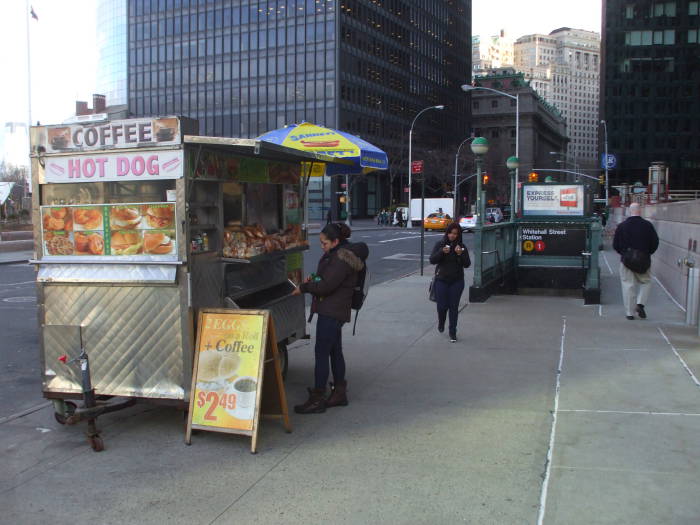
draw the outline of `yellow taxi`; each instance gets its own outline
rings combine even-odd
[[[452,221],[451,217],[447,214],[441,213],[430,213],[424,220],[424,228],[427,230],[445,230]]]

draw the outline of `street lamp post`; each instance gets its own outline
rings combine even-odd
[[[609,202],[609,198],[608,163],[608,140],[607,125],[605,120],[601,120],[600,122],[604,129],[604,140],[605,156],[604,160],[605,178],[605,190],[606,206]]]
[[[477,90],[483,90],[493,92],[510,98],[516,101],[516,137],[515,156],[519,158],[519,122],[520,118],[519,113],[519,92],[513,95],[491,88],[479,86],[473,86],[466,84],[461,86],[461,89],[466,92]],[[515,175],[516,185],[518,181],[518,171],[516,167]],[[516,210],[512,210],[513,215]]]
[[[509,170],[511,174],[511,205],[510,222],[514,222],[515,215],[514,213],[515,205],[517,198],[517,170],[519,166],[519,159],[515,156],[510,156],[506,161],[506,165]]]
[[[461,148],[464,144],[474,139],[476,137],[469,137],[460,143],[457,150],[455,157],[454,172],[454,177],[453,200],[454,200],[453,207],[453,215],[457,218],[458,196],[458,184],[457,180],[458,176],[458,159]]]
[[[482,168],[483,156],[488,152],[489,146],[488,140],[482,137],[478,137],[473,140],[470,146],[476,158],[477,175],[477,211],[476,226],[479,227],[483,224],[483,213],[482,182]]]
[[[443,110],[445,106],[442,105],[433,106],[427,107],[420,111],[414,118],[411,124],[409,135],[408,160],[408,186],[409,190],[408,201],[408,217],[407,228],[412,228],[411,213],[411,198],[412,194],[411,190],[412,178],[412,136],[414,124],[420,115],[425,112],[432,109]]]

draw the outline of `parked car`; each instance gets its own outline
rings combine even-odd
[[[489,207],[491,208],[486,208],[485,213],[486,218],[491,222],[496,223],[502,222],[504,217],[502,210],[497,207]]]
[[[442,213],[430,213],[424,220],[424,228],[431,230],[445,230],[452,221],[451,217],[449,215]]]
[[[473,232],[474,228],[476,225],[477,214],[469,215],[464,216],[459,219],[459,224],[462,230],[468,232]]]
[[[512,209],[510,205],[506,205],[502,207],[503,215],[503,220],[508,221],[506,220],[510,220],[511,216],[511,209]]]

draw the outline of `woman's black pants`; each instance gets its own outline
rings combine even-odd
[[[317,317],[315,350],[315,383],[314,387],[317,389],[325,389],[329,374],[329,361],[333,376],[333,380],[338,383],[345,381],[345,362],[342,351],[342,328],[343,322],[327,316],[319,314]]]
[[[438,320],[440,325],[444,326],[447,315],[449,311],[449,332],[451,336],[455,336],[456,332],[460,299],[465,286],[465,281],[462,279],[450,282],[436,279],[434,284],[437,303]]]

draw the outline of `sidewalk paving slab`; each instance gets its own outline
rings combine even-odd
[[[20,251],[0,252],[0,265],[5,264],[17,264],[26,263],[34,257],[33,251],[29,250],[22,250]]]
[[[344,350],[347,361],[350,405],[313,416],[292,415],[293,434],[286,434],[278,422],[262,421],[258,455],[250,455],[248,438],[204,432],[194,434],[191,447],[184,446],[184,416],[177,410],[141,403],[131,409],[99,418],[107,450],[96,455],[85,442],[83,427],[62,427],[53,420],[51,407],[0,425],[0,449],[7,460],[0,464],[0,506],[11,523],[222,523],[337,523],[342,524],[537,523],[552,429],[559,361],[563,353],[558,404],[543,523],[595,524],[697,523],[700,512],[700,440],[700,391],[658,329],[663,331],[697,376],[698,337],[683,324],[684,315],[655,283],[645,321],[624,319],[614,255],[606,251],[610,271],[603,270],[603,306],[585,305],[576,297],[494,296],[484,303],[467,305],[465,293],[456,345],[436,330],[435,305],[426,299],[430,272],[374,286],[360,314],[355,338],[345,327]],[[287,386],[290,408],[303,400],[313,373],[313,339],[291,348]]]

